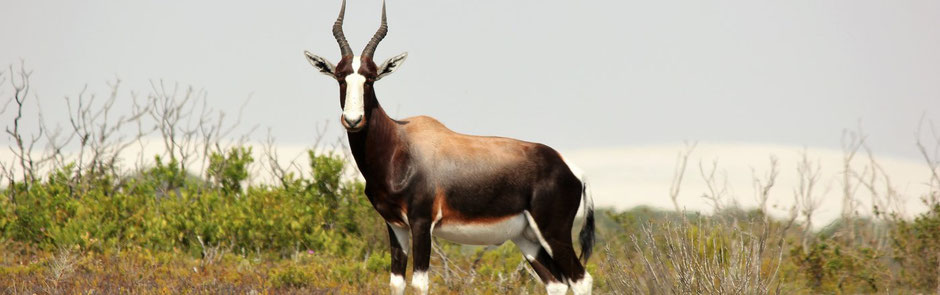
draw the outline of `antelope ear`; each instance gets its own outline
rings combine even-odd
[[[377,70],[378,74],[375,80],[378,80],[387,75],[390,74],[399,68],[406,59],[407,57],[407,51],[397,56],[390,58],[386,61],[380,66],[379,66]]]
[[[324,58],[318,56],[313,54],[308,51],[304,51],[306,57],[309,62],[322,73],[331,77],[335,77],[335,69],[334,65]]]

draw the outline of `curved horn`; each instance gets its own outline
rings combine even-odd
[[[386,18],[386,11],[385,4],[384,0],[383,0],[382,15],[381,20],[381,24],[379,28],[371,40],[363,50],[361,55],[365,57],[371,58],[376,48],[381,40],[386,36],[388,29]]]
[[[342,56],[349,56],[354,55],[349,44],[344,35],[342,28],[345,10],[346,2],[347,1],[343,0],[341,9],[338,17],[333,26],[333,34],[338,43],[340,47]]]

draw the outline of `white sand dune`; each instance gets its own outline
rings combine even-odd
[[[699,167],[700,162],[706,172],[710,171],[714,160],[718,162],[716,177],[720,180],[727,174],[728,202],[734,201],[744,208],[753,208],[757,206],[757,201],[753,178],[755,174],[762,177],[770,170],[770,156],[778,157],[779,173],[775,186],[770,190],[768,205],[770,214],[786,216],[794,202],[794,190],[799,187],[799,176],[797,166],[805,149],[808,158],[820,167],[820,180],[815,191],[821,203],[813,219],[814,226],[824,225],[838,217],[841,213],[843,194],[843,154],[839,150],[778,145],[742,144],[703,144],[699,143],[691,154],[678,198],[678,203],[683,209],[706,212],[712,211],[711,202],[702,197],[708,190]],[[675,208],[668,194],[678,153],[686,148],[682,145],[659,145],[651,146],[585,149],[566,152],[567,157],[585,171],[597,205],[622,209],[643,205],[666,209]],[[925,210],[920,198],[928,192],[929,168],[923,163],[900,158],[882,157],[875,155],[876,161],[890,178],[892,186],[902,198],[903,204],[898,204],[898,211],[906,216]],[[859,202],[856,211],[863,215],[870,215],[872,194],[865,186],[859,186],[854,196]],[[871,163],[866,154],[859,152],[851,163],[852,168],[860,173]],[[885,185],[882,179],[875,184],[878,191],[883,193]]]

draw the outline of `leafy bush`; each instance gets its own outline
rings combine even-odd
[[[71,165],[51,173],[46,179],[34,182],[27,189],[18,191],[0,210],[0,233],[17,241],[33,243],[45,249],[53,249],[64,246],[79,245],[84,249],[100,250],[131,245],[158,250],[182,249],[197,256],[207,246],[221,246],[242,251],[272,251],[286,255],[301,248],[344,255],[360,255],[376,247],[365,239],[364,235],[384,236],[384,232],[366,233],[376,227],[363,224],[371,223],[380,224],[363,194],[363,185],[356,181],[342,179],[344,160],[332,154],[322,155],[310,152],[312,177],[295,181],[289,187],[252,186],[243,192],[241,184],[247,177],[247,166],[252,160],[250,148],[233,148],[225,155],[213,154],[207,173],[217,189],[207,189],[206,184],[184,173],[178,161],[171,157],[168,162],[156,156],[156,164],[135,177],[121,177],[117,175],[103,175],[101,180],[87,181],[101,184],[108,179],[120,179],[113,185],[87,185],[73,181],[74,170]]]
[[[937,290],[940,273],[938,266],[940,255],[940,204],[934,204],[929,211],[921,214],[912,221],[898,219],[892,235],[892,240],[894,248],[893,259],[900,264],[899,270],[902,274],[902,283],[907,284],[919,290]]]
[[[867,247],[853,247],[844,245],[838,241],[831,239],[823,239],[812,245],[806,250],[800,245],[795,245],[790,251],[792,262],[800,270],[800,274],[807,287],[819,292],[830,292],[835,291],[853,293],[861,293],[878,292],[879,288],[883,288],[890,283],[884,281],[889,278],[879,276],[878,267],[882,267],[878,251]]]
[[[248,178],[248,167],[254,160],[251,154],[251,148],[238,147],[230,149],[227,154],[222,154],[214,152],[209,156],[209,165],[207,174],[214,184],[222,190],[223,195],[232,196],[242,191],[242,182]]]

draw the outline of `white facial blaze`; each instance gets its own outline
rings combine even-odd
[[[355,121],[362,118],[364,115],[364,85],[366,78],[358,73],[361,63],[359,56],[354,56],[352,63],[352,67],[355,72],[346,76],[345,78],[346,84],[346,90],[345,103],[343,111],[343,117],[348,120]]]

